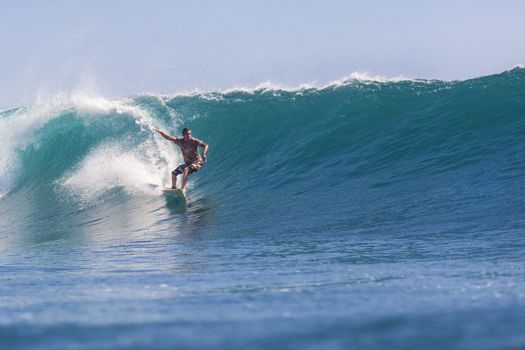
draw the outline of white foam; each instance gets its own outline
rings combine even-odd
[[[159,96],[165,99],[169,99],[184,96],[189,97],[194,96],[198,96],[204,99],[213,100],[222,100],[222,95],[226,94],[239,92],[253,94],[262,91],[272,91],[299,92],[312,89],[320,90],[328,88],[349,85],[358,82],[370,82],[385,83],[390,82],[413,81],[423,82],[427,80],[421,79],[417,79],[406,77],[402,75],[391,77],[370,74],[369,72],[356,71],[341,79],[331,81],[324,83],[319,83],[314,81],[302,83],[295,85],[289,85],[268,81],[263,82],[253,86],[238,85],[223,89],[217,89],[211,90],[196,88],[189,90],[183,90],[168,94],[159,94],[151,93],[152,96]]]
[[[391,82],[412,81],[415,80],[401,75],[394,77],[387,77],[379,75],[373,75],[366,71],[362,72],[353,72],[350,76],[345,78],[341,80],[337,80],[330,83],[326,86],[331,86],[343,84],[353,81],[370,82],[380,82],[382,83]]]
[[[128,145],[118,142],[107,143],[101,145],[87,155],[73,172],[64,176],[58,183],[75,195],[80,196],[84,200],[89,201],[98,197],[113,188],[122,187],[124,191],[134,194],[150,194],[154,191],[160,191],[168,179],[168,170],[170,163],[173,168],[176,162],[175,157],[169,163],[162,157],[166,150],[158,149],[154,141],[149,140],[130,150]],[[150,185],[158,186],[156,190]]]
[[[131,115],[142,130],[151,132],[151,137],[140,145],[131,147],[123,142],[114,142],[101,145],[87,155],[73,173],[68,174],[58,181],[58,184],[86,200],[90,200],[99,196],[112,188],[121,187],[128,193],[143,194],[151,194],[155,191],[159,192],[166,184],[171,182],[169,171],[181,162],[181,157],[167,142],[152,131],[153,127],[160,127],[148,112],[135,105],[131,99],[111,100],[79,94],[72,97],[76,109],[83,114],[100,114],[105,115],[109,112]],[[172,114],[172,121],[176,123],[176,116]],[[151,185],[157,186],[156,190],[152,189]],[[159,103],[165,103],[161,99]]]
[[[169,148],[168,143],[153,135],[152,127],[163,127],[155,122],[148,112],[135,105],[131,99],[111,100],[79,92],[68,95],[59,93],[49,100],[38,99],[33,107],[21,109],[14,112],[11,116],[0,119],[0,197],[9,192],[20,170],[19,160],[16,154],[17,149],[23,149],[29,145],[34,144],[34,133],[48,122],[57,117],[61,116],[63,111],[73,108],[77,111],[79,116],[90,117],[104,117],[110,112],[129,115],[133,118],[142,131],[152,131],[149,143],[150,150],[155,150],[155,154],[150,155],[155,161],[173,165],[172,159],[177,159]],[[89,169],[98,161],[98,169],[103,164],[115,163],[107,173],[100,175],[110,180],[123,179],[126,186],[136,183],[134,175],[124,175],[119,169],[127,168],[132,169],[136,168],[140,175],[144,175],[154,183],[161,183],[158,178],[148,173],[140,173],[143,165],[148,163],[143,161],[141,157],[124,151],[122,147],[110,146],[106,145],[103,151],[99,149],[89,158],[84,159],[85,169]],[[142,149],[143,155],[150,151]],[[108,157],[108,161],[102,161],[104,156]],[[88,178],[93,177],[87,170]],[[72,178],[71,184],[76,183]],[[98,187],[91,183],[95,189]],[[160,103],[164,102],[159,98]]]
[[[253,93],[257,91],[280,91],[295,92],[307,89],[311,89],[316,88],[315,83],[304,83],[294,86],[289,86],[284,84],[271,82],[272,81],[266,81],[259,84],[254,87],[241,86],[237,86],[221,90],[221,93],[225,94],[229,93],[238,92]]]

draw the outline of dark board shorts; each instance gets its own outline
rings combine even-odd
[[[179,165],[177,168],[172,171],[172,174],[177,175],[182,174],[185,168],[189,168],[189,172],[191,175],[191,173],[199,171],[202,166],[202,163],[200,162],[194,162],[192,163],[187,163]]]

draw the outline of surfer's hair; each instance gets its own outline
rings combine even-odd
[[[182,131],[182,133],[183,135],[188,133],[192,131],[191,130],[190,128],[184,128]]]

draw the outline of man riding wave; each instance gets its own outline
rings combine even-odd
[[[173,142],[178,145],[182,153],[184,160],[184,164],[179,165],[176,169],[171,172],[172,184],[172,189],[176,189],[177,175],[183,174],[183,178],[181,188],[184,192],[189,174],[199,171],[203,164],[207,159],[206,155],[209,145],[200,140],[191,136],[191,129],[185,127],[182,132],[183,137],[175,137],[157,129],[152,129],[166,139]],[[202,153],[199,153],[199,147],[203,147]]]

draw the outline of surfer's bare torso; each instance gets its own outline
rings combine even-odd
[[[196,138],[192,137],[186,140],[182,137],[174,138],[173,142],[178,145],[182,153],[185,163],[188,164],[199,163],[201,166],[203,162],[201,155],[199,151],[199,145],[204,147],[205,143]]]

